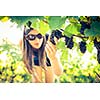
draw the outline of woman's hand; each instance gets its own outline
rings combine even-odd
[[[49,58],[49,59],[53,60],[56,56],[56,45],[53,44],[49,41],[51,40],[48,40],[45,48],[47,55]],[[57,38],[54,39],[56,44],[57,44]]]
[[[49,41],[48,40],[45,48],[48,58],[49,57],[51,64],[52,67],[55,74],[55,75],[60,76],[62,74],[63,70],[63,69],[62,65],[60,61],[56,55],[56,45],[54,45]],[[55,40],[55,41],[57,45],[57,37]]]

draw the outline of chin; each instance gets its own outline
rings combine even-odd
[[[36,46],[32,48],[39,49],[40,47],[40,46]]]

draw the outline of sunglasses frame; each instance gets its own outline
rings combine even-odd
[[[31,34],[25,35],[25,37],[26,39],[32,41],[36,39],[36,38],[40,39],[44,38],[43,37],[41,33],[39,33],[36,35]],[[31,36],[35,38],[31,39],[28,37]],[[42,37],[39,37],[40,36]]]

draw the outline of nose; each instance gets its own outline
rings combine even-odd
[[[40,39],[36,37],[35,40],[37,42],[39,42]]]

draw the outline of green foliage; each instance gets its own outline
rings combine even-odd
[[[63,73],[64,74],[60,76],[60,82],[63,83],[93,83],[100,82],[100,81],[99,77],[98,79],[96,78],[97,76],[95,72],[96,70],[99,74],[100,72],[100,64],[99,66],[97,62],[95,62],[95,58],[94,56],[95,54],[92,50],[92,53],[89,53],[89,51],[87,56],[90,56],[90,60],[88,61],[82,59],[83,57],[83,55],[80,55],[79,51],[76,51],[77,52],[78,54],[75,56],[76,55],[72,55],[76,53],[72,53],[76,50],[75,49],[71,51],[66,49],[67,50],[63,50],[61,57],[61,61],[64,67]],[[91,55],[92,54],[94,55]]]
[[[70,49],[66,47],[64,39],[60,39],[57,45],[57,49],[60,55],[61,55],[60,60],[63,66],[64,70],[63,75],[59,78],[61,83],[89,83],[100,82],[100,81],[99,77],[97,82],[96,78],[97,80],[97,74],[94,72],[100,73],[100,63],[99,65],[96,59],[96,55],[97,53],[94,47],[94,43],[93,42],[95,38],[96,38],[99,43],[100,41],[100,17],[94,16],[9,16],[8,18],[13,22],[18,24],[18,27],[20,27],[24,25],[26,25],[27,22],[30,21],[32,22],[32,27],[36,28],[37,30],[43,34],[45,34],[49,31],[51,31],[56,29],[60,29],[62,28],[64,30],[63,35],[65,35],[69,37],[73,36],[74,40],[74,45],[73,49],[70,50]],[[9,42],[5,41],[4,40],[2,45],[0,45],[0,54],[6,53],[8,59],[5,64],[3,60],[4,59],[0,60],[0,82],[31,82],[30,80],[31,78],[29,74],[25,72],[25,69],[22,61],[21,54],[18,52],[20,51],[17,47],[12,44],[9,44]],[[87,45],[86,43],[87,50],[85,54],[82,53],[80,52],[79,47],[79,42],[81,41],[86,41]],[[81,34],[80,29],[82,28],[81,21],[86,23],[90,25],[90,28],[85,28],[83,34]],[[4,18],[4,16],[2,16],[1,15],[0,20]],[[84,59],[84,54],[85,56],[85,58]],[[67,22],[68,20],[68,24]]]
[[[36,20],[32,23],[32,27],[33,27],[38,30],[41,34],[45,34],[49,29],[50,31],[49,25],[43,20]]]
[[[99,29],[100,23],[100,17],[96,16],[9,16],[10,20],[13,22],[17,23],[19,27],[23,25],[27,25],[25,24],[29,21],[33,22],[32,23],[32,27],[33,27],[39,30],[42,34],[46,34],[46,32],[49,32],[47,31],[63,28],[64,30],[64,34],[70,37],[70,36],[75,35],[81,35],[80,32],[81,24],[80,26],[80,21],[83,21],[91,24],[91,28],[89,29],[85,29],[85,36],[100,36],[100,32],[99,34],[100,28]],[[66,26],[66,20],[69,20],[69,25]],[[5,17],[3,15],[2,17],[1,15],[0,20]]]
[[[18,46],[16,46],[12,44],[7,40],[3,40],[3,44],[1,45],[0,46],[0,56],[2,56],[2,58],[0,60],[0,82],[3,83],[20,83],[31,82],[31,78],[29,74],[27,73],[26,73],[23,62],[22,63],[22,58],[21,53]]]
[[[81,27],[81,25],[77,23],[72,23],[70,24],[65,28],[64,33],[66,35],[69,37],[71,37],[74,33],[75,35],[79,34],[79,31]]]
[[[100,36],[100,22],[93,22],[91,25],[91,29],[86,29],[85,31],[85,35],[88,36],[96,36],[94,37],[99,36]]]
[[[66,17],[56,16],[52,16],[48,18],[48,23],[50,27],[51,30],[60,29],[63,24],[65,23]]]
[[[10,16],[11,21],[17,23],[19,27],[23,25],[27,25],[25,24],[29,21],[33,22],[38,19],[43,19],[45,17],[41,16]]]
[[[0,16],[0,20],[4,18],[6,16]]]

